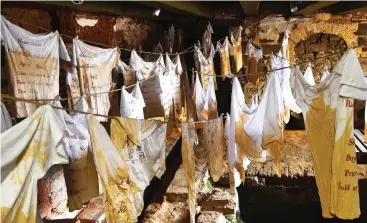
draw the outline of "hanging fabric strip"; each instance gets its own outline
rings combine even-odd
[[[208,154],[209,160],[209,168],[210,174],[214,182],[217,182],[223,174],[224,167],[223,166],[224,144],[224,133],[223,118],[219,118],[205,122],[203,127],[205,142],[204,144],[206,148]]]
[[[235,72],[237,72],[243,67],[242,50],[242,40],[241,36],[242,28],[243,27],[239,26],[237,36],[237,38],[234,37],[233,33],[231,33],[231,40],[233,47],[233,52],[235,68]]]
[[[186,181],[186,185],[188,190],[188,202],[190,218],[190,223],[195,223],[196,203],[195,179],[195,159],[193,147],[194,147],[195,141],[197,141],[197,137],[196,133],[195,124],[193,123],[181,123],[182,135],[182,165]]]

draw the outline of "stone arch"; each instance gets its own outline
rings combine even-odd
[[[327,22],[319,22],[315,23],[309,24],[295,29],[290,33],[289,40],[289,53],[290,61],[295,61],[295,47],[297,43],[308,38],[309,36],[320,33],[324,33],[334,35],[340,36],[346,43],[348,48],[356,46],[358,43],[358,36],[354,34],[358,28],[358,24],[349,23],[347,24],[339,24]],[[360,53],[361,48],[355,50]]]

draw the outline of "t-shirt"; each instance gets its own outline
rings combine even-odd
[[[201,48],[199,48],[195,46],[194,49],[194,58],[196,66],[197,71],[199,74],[200,80],[202,84],[203,89],[206,91],[208,87],[209,79],[209,77],[213,75],[216,76],[215,72],[213,59],[215,54],[214,46],[212,45],[210,52],[210,56],[207,58],[205,58],[200,49]],[[214,83],[216,89],[217,86],[216,79],[214,79]]]
[[[57,116],[53,108],[48,105],[45,105],[40,107],[29,117],[7,131],[3,132],[1,136],[1,216],[2,222],[16,223],[25,222],[36,222],[37,198],[37,181],[45,175],[51,166],[58,164],[68,164],[69,160],[62,141],[65,128],[61,121]]]
[[[220,59],[221,73],[222,79],[224,79],[226,75],[230,75],[231,74],[231,70],[229,56],[229,44],[228,37],[226,37],[223,44],[222,44],[219,42],[217,42],[217,50],[219,53]]]
[[[121,91],[120,112],[121,117],[126,117],[140,119],[144,119],[144,107],[146,106],[144,100],[142,93],[140,89],[139,83],[137,83],[135,87],[133,89],[130,95],[126,90],[124,86]]]
[[[243,61],[242,46],[242,42],[241,33],[243,28],[240,25],[237,32],[237,38],[234,37],[232,32],[231,36],[231,40],[233,47],[234,64],[235,68],[235,72],[238,72],[243,66]]]
[[[356,53],[353,49],[349,49],[343,56],[330,73],[323,81],[315,86],[309,85],[303,76],[298,67],[293,70],[292,83],[298,105],[302,108],[303,116],[304,117],[308,140],[312,152],[315,176],[321,202],[323,217],[328,218],[337,217],[343,219],[351,219],[358,218],[360,214],[358,190],[358,182],[357,173],[356,154],[354,146],[353,125],[353,98],[361,100],[367,100],[367,84],[364,80],[363,73]]]
[[[216,97],[214,87],[214,77],[210,76],[208,87],[206,93],[206,95],[204,91],[201,84],[197,72],[195,82],[193,97],[196,109],[196,112],[198,120],[201,121],[215,119],[218,117]]]
[[[182,101],[181,80],[181,75],[183,71],[179,55],[177,55],[174,61],[174,63],[166,53],[166,63],[167,71],[171,79],[172,93],[173,97],[174,109],[177,113],[181,114],[183,105]]]
[[[111,91],[112,83],[112,71],[114,67],[119,66],[120,62],[120,54],[117,47],[115,48],[105,49],[92,46],[85,43],[79,40],[77,36],[73,40],[73,64],[78,65],[78,69],[82,78],[83,76],[83,82],[87,100],[93,113],[107,116],[109,112],[111,104],[110,103],[109,94],[107,93],[98,94],[98,93]],[[107,121],[106,117],[97,116],[96,118],[100,121]]]
[[[1,19],[1,39],[5,47],[7,61],[7,65],[9,72],[13,90],[13,96],[26,99],[54,99],[59,93],[59,79],[60,63],[59,58],[70,62],[70,58],[61,37],[57,31],[46,34],[33,34],[11,23],[2,16]],[[35,104],[18,101],[15,103],[14,116],[21,118],[31,115],[37,108]]]

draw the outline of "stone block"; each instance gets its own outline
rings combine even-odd
[[[201,206],[202,211],[216,211],[225,214],[233,214],[235,213],[236,205],[235,196],[230,194],[228,189],[223,189],[215,188],[215,189],[203,195],[201,199],[198,201],[198,205]]]
[[[311,51],[316,52],[322,52],[326,50],[327,49],[327,45],[325,44],[311,44],[310,47]]]
[[[166,196],[167,201],[172,202],[183,202],[187,200],[188,198],[188,192],[187,187],[171,186],[167,189]]]
[[[263,52],[264,55],[268,54],[275,53],[279,52],[281,45],[279,44],[262,44]]]
[[[367,35],[367,23],[361,23],[359,24],[358,25],[358,29],[356,33],[356,35]]]
[[[83,208],[75,218],[77,223],[84,223],[88,222],[89,223],[106,222],[105,218],[103,201],[103,197],[101,195],[100,197],[94,198],[88,203],[88,205]]]
[[[223,214],[223,213],[218,212],[214,211],[203,211],[198,215],[196,223],[226,223],[226,220]]]

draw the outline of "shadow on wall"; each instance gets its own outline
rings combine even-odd
[[[338,223],[346,222],[355,223],[367,223],[367,180],[359,180],[360,194],[360,201],[361,215],[359,219],[351,220],[347,221],[338,219],[323,219],[321,213],[321,207],[315,180],[313,177],[301,177],[297,179],[283,177],[279,179],[273,179],[274,182],[263,184],[265,185],[251,185],[252,183],[246,179],[245,184],[237,188],[239,199],[239,204],[242,220],[247,223],[274,223],[278,222],[285,223]],[[266,182],[271,181],[271,178],[266,178]]]

